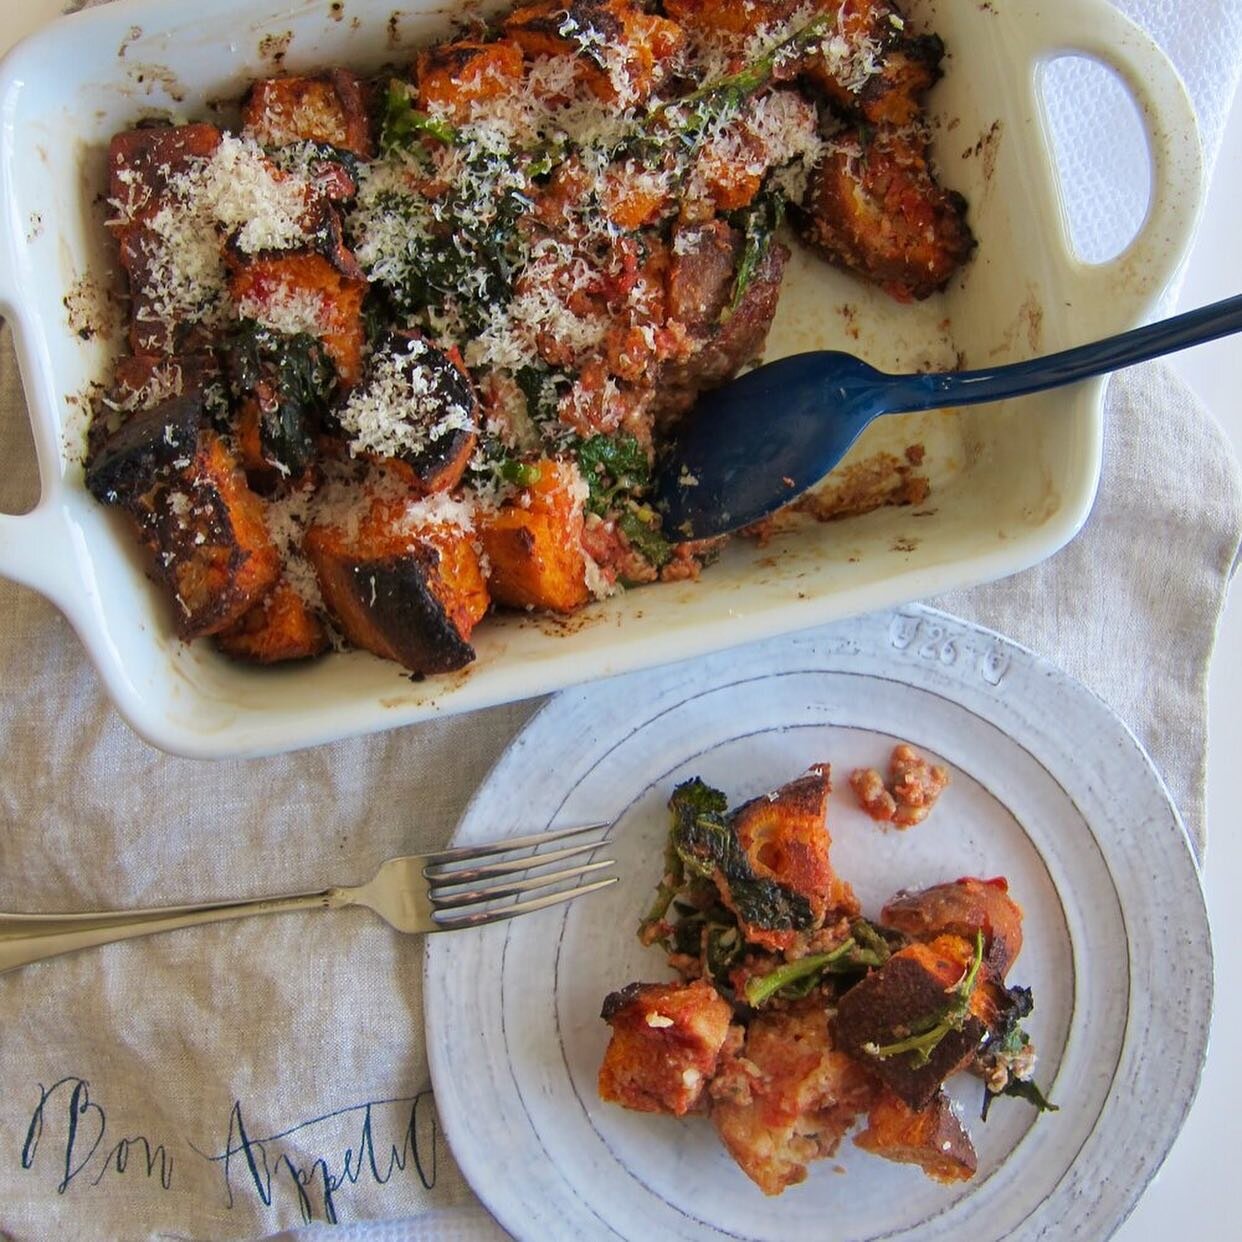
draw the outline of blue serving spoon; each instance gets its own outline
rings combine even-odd
[[[1176,317],[1049,356],[984,370],[900,375],[884,374],[845,352],[820,351],[788,357],[753,370],[723,387],[702,394],[693,409],[678,424],[656,467],[653,498],[671,538],[699,539],[724,534],[767,517],[819,482],[843,457],[865,428],[879,416],[998,401],[1074,383],[1242,330],[1242,296],[1236,296]]]

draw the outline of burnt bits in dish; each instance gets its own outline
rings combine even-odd
[[[472,631],[495,608],[570,614],[618,589],[697,576],[719,545],[680,542],[647,501],[660,438],[704,389],[723,383],[762,354],[794,239],[901,300],[929,296],[953,277],[973,247],[962,200],[939,186],[929,159],[922,104],[939,74],[944,47],[931,32],[915,33],[895,6],[876,0],[537,1],[413,54],[406,72],[366,80],[341,67],[253,82],[234,133],[211,123],[139,127],[115,136],[109,152],[111,228],[129,290],[131,354],[120,361],[91,428],[89,482],[97,497],[128,514],[182,639],[210,636],[229,656],[265,664],[315,656],[335,645],[361,647],[421,674],[457,669],[473,660]]]

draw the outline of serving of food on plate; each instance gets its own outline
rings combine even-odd
[[[706,1113],[734,1160],[766,1194],[775,1195],[806,1178],[808,1162],[833,1156],[846,1134],[865,1118],[856,1146],[888,1160],[916,1165],[937,1182],[967,1181],[978,1169],[970,1134],[944,1089],[944,1080],[966,1069],[983,1080],[983,1119],[995,1094],[1021,1095],[1042,1111],[1052,1107],[1034,1082],[1035,1050],[1021,1023],[1035,1005],[1030,989],[1005,984],[1022,946],[1022,913],[1003,878],[963,878],[891,897],[873,923],[829,859],[830,766],[822,763],[792,782],[729,811],[726,796],[696,778],[676,786],[669,803],[672,819],[658,896],[639,927],[642,942],[663,946],[679,982],[630,984],[605,998],[602,1015],[613,1031],[598,1078],[601,1098],[644,1113]],[[866,811],[892,822],[897,799],[924,818],[949,777],[904,744],[895,749],[890,807],[877,796],[878,772],[858,770],[851,784],[867,791]]]
[[[253,81],[234,131],[206,122],[143,125],[115,135],[109,150],[109,224],[129,286],[129,346],[94,414],[86,478],[93,495],[126,514],[183,640],[210,636],[227,655],[261,664],[303,659],[349,644],[429,675],[472,662],[471,633],[495,607],[568,615],[628,585],[696,578],[718,543],[680,541],[648,503],[647,486],[661,437],[702,390],[726,381],[763,351],[790,251],[776,234],[786,214],[805,247],[905,302],[941,290],[974,250],[964,200],[935,179],[922,100],[940,74],[944,45],[886,0],[582,0],[568,5],[535,0],[418,51],[407,72],[363,78],[344,68]],[[818,516],[927,497],[902,471],[898,483],[816,504]]]

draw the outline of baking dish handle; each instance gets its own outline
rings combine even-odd
[[[58,502],[50,501],[46,498],[31,512],[21,515],[0,514],[0,576],[16,581],[41,593],[65,612],[70,612],[75,592],[75,564],[68,525]]]
[[[1084,55],[1117,72],[1140,112],[1148,144],[1150,164],[1150,197],[1144,220],[1129,245],[1118,256],[1097,265],[1070,259],[1072,281],[1084,291],[1075,308],[1085,336],[1105,336],[1134,324],[1136,304],[1146,314],[1173,277],[1188,250],[1203,203],[1205,191],[1202,152],[1194,106],[1174,65],[1147,33],[1109,4],[1058,0],[1047,23],[1056,41],[1036,58],[1041,65],[1063,55]],[[1063,226],[1068,243],[1068,219],[1062,209]]]
[[[56,431],[46,420],[30,420],[39,467],[41,499],[31,511],[19,515],[0,513],[0,575],[37,590],[68,614],[80,593],[70,522],[65,507],[65,490],[60,474],[61,460]],[[10,325],[23,394],[29,403],[35,390],[36,361],[31,344],[37,334],[27,331],[14,294],[11,257],[0,240],[0,316]]]

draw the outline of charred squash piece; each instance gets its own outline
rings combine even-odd
[[[969,1180],[977,1170],[977,1156],[970,1137],[945,1094],[939,1091],[925,1108],[915,1111],[896,1095],[886,1090],[874,1102],[869,1111],[867,1128],[855,1137],[854,1143],[861,1148],[891,1161],[918,1165],[927,1176],[944,1184]]]
[[[354,439],[355,450],[398,462],[398,472],[410,478],[420,492],[427,494],[452,490],[460,483],[478,442],[479,402],[457,349],[443,350],[415,332],[396,331],[375,346],[361,384],[338,414],[343,430]]]
[[[215,356],[211,352],[186,355],[125,355],[117,359],[112,381],[106,393],[96,398],[88,431],[86,460],[88,467],[102,454],[105,442],[136,414],[147,411],[173,397],[184,396],[203,397],[204,415],[226,410],[226,398]]]
[[[516,8],[503,23],[503,33],[521,47],[527,57],[575,55],[580,78],[597,97],[606,102],[634,103],[648,97],[668,62],[684,43],[684,33],[676,23],[648,12],[635,0],[537,0]]]
[[[714,1072],[732,1020],[732,1008],[708,981],[698,980],[689,984],[633,984],[606,997],[601,1015],[613,1030],[598,1077],[600,1097],[637,1111],[683,1115],[698,1104]]]
[[[516,84],[520,84],[524,74],[524,61],[521,46],[511,41],[480,42],[472,39],[462,39],[426,49],[418,54],[415,66],[419,109],[447,116],[459,123],[469,120],[472,103],[502,96],[512,92]]]
[[[740,1058],[723,1057],[712,1086],[712,1121],[733,1158],[766,1195],[775,1195],[807,1178],[807,1163],[833,1155],[859,1114],[867,1110],[876,1086],[865,1068],[835,1045],[827,1014],[821,1002],[799,1002],[784,1010],[760,1012],[750,1023]]]
[[[208,123],[181,126],[144,128],[124,132],[112,138],[109,149],[110,201],[114,214],[111,223],[118,242],[120,263],[127,276],[131,301],[130,347],[133,354],[146,355],[193,351],[207,344],[207,333],[199,324],[187,319],[178,319],[160,305],[154,279],[154,262],[160,244],[149,223],[172,199],[169,190],[172,179],[213,154],[221,141],[221,131]]]
[[[263,502],[247,488],[243,474],[220,437],[201,427],[202,401],[183,395],[132,418],[108,441],[88,471],[87,486],[101,501],[123,505],[134,521],[138,535],[150,555],[153,575],[163,583],[172,595],[174,622],[179,637],[188,640],[227,628],[271,588],[280,572],[279,560],[264,521]]]
[[[1000,981],[1007,976],[1022,947],[1022,910],[1009,895],[1007,881],[1002,877],[985,880],[965,876],[959,880],[912,893],[903,893],[884,906],[880,920],[882,925],[900,931],[916,940],[927,941],[948,934],[970,941],[979,930],[984,935],[984,961],[990,973]]]
[[[302,250],[285,253],[273,253],[242,261],[234,254],[230,254],[229,292],[243,316],[288,333],[305,332],[319,339],[335,365],[339,382],[345,387],[353,386],[361,375],[365,333],[361,311],[368,284],[350,255],[348,263],[337,263],[314,251]]]
[[[850,886],[835,874],[829,860],[830,837],[827,826],[827,812],[831,788],[829,764],[812,767],[807,774],[771,793],[746,803],[732,812],[732,824],[741,847],[755,875],[773,881],[808,900],[815,925],[822,923],[828,910],[853,917],[860,908]],[[773,949],[785,947],[793,938],[793,932],[774,932],[742,922],[743,931],[747,939]]]
[[[667,16],[689,30],[715,34],[748,35],[755,33],[761,27],[783,21],[805,6],[805,0],[665,0],[664,10]]]
[[[953,992],[965,978],[974,954],[973,944],[960,937],[946,935],[905,947],[840,997],[837,1016],[837,1034],[842,1047],[855,1056],[912,1109],[921,1110],[930,1104],[944,1080],[968,1064],[997,1015],[992,992],[983,976],[970,995],[969,1008],[960,1029],[950,1029],[930,1048],[926,1062],[912,1051],[882,1056],[878,1052],[936,1025],[953,999]]]
[[[495,602],[517,608],[539,608],[569,615],[590,600],[581,540],[584,522],[582,500],[574,494],[575,472],[568,465],[547,458],[538,463],[539,479],[520,494],[480,520],[479,537],[489,564],[488,584]]]
[[[161,476],[169,477],[194,457],[204,419],[204,407],[201,392],[190,391],[164,400],[133,415],[99,445],[88,463],[85,478],[88,489],[101,503],[133,506],[156,485]]]
[[[839,5],[834,1],[830,6],[839,10],[834,31],[852,48],[865,48],[865,61],[858,54],[841,60],[814,53],[806,58],[803,75],[820,88],[838,108],[873,124],[909,125],[920,117],[922,95],[938,80],[945,47],[936,35],[915,36],[910,33],[900,11],[888,0],[846,0]]]
[[[264,598],[246,612],[232,625],[215,636],[219,648],[233,658],[253,663],[266,664],[312,658],[324,652],[329,644],[327,630],[319,618],[286,580],[282,579]]]
[[[796,221],[802,241],[825,258],[874,282],[899,301],[922,299],[943,288],[974,251],[975,241],[966,222],[966,203],[959,193],[942,189],[933,178],[923,138],[885,127],[866,140],[858,136],[841,135],[814,170]]]
[[[243,103],[242,116],[246,132],[264,147],[280,147],[303,141],[325,144],[353,154],[362,159],[370,159],[373,153],[361,86],[357,77],[348,71],[337,69],[318,76],[296,76],[255,81]]]
[[[418,516],[414,496],[391,498],[390,488],[357,502],[360,508],[339,522],[318,521],[307,531],[303,547],[314,568],[327,611],[350,642],[381,657],[397,661],[417,673],[449,672],[473,661],[475,652],[467,640],[489,606],[489,597],[471,532],[458,526]]]

